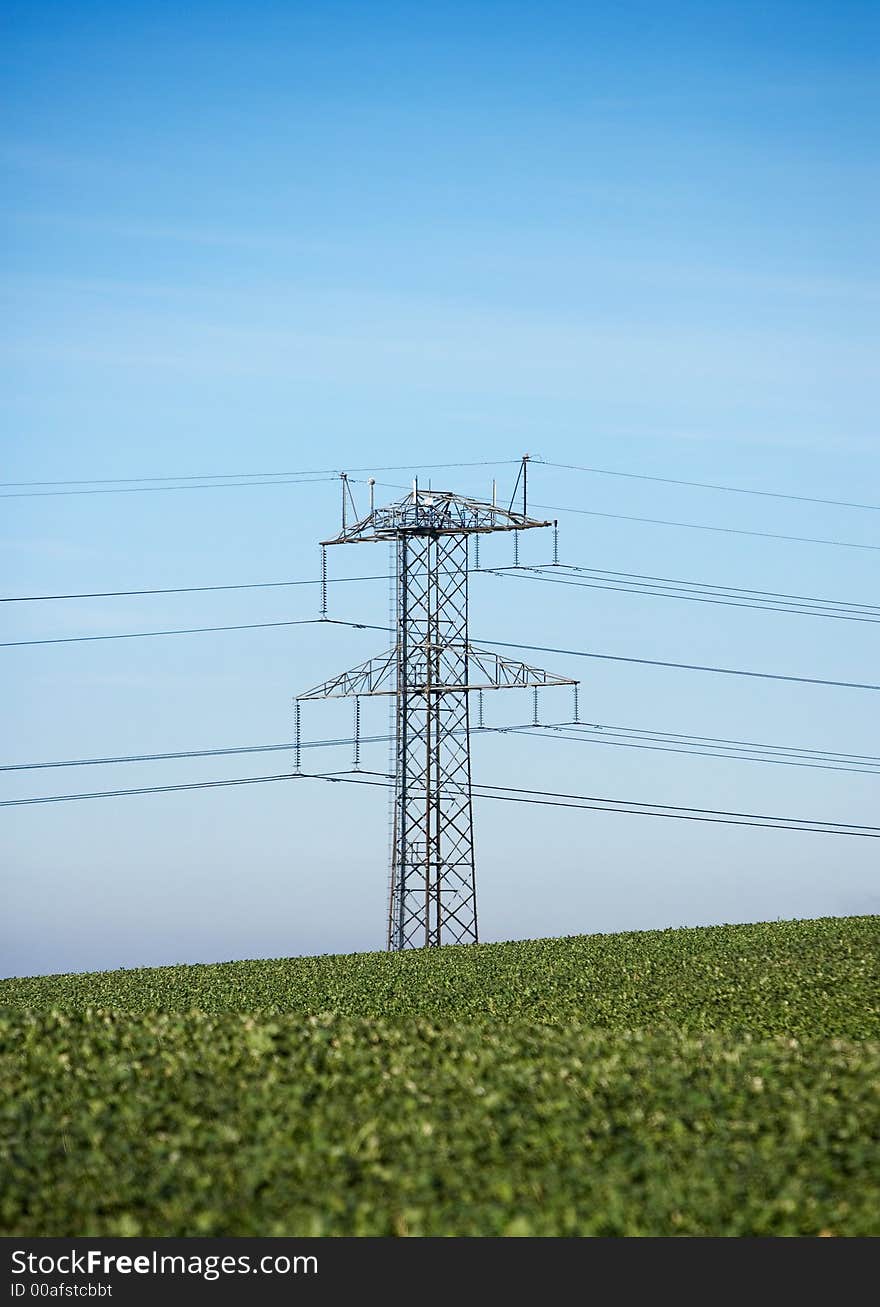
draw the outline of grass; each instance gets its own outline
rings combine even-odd
[[[170,968],[0,981],[0,1233],[22,1235],[670,1235],[875,1235],[880,1233],[880,918],[851,918],[523,942],[387,956],[376,954]]]

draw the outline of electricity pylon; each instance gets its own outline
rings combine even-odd
[[[527,462],[524,458],[514,495],[522,481],[522,512],[443,491],[413,489],[402,499],[378,510],[371,502],[370,514],[348,526],[345,519],[346,482],[343,478],[343,528],[339,535],[321,545],[390,541],[395,551],[396,640],[391,649],[299,696],[296,701],[384,695],[395,699],[395,752],[394,807],[387,940],[388,950],[478,941],[473,835],[468,697],[475,691],[567,685],[577,682],[474,647],[468,640],[468,547],[470,535],[501,531],[512,532],[554,525],[526,516]]]

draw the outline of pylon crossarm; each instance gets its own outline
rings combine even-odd
[[[469,644],[467,652],[470,664],[481,672],[486,679],[486,685],[469,685],[467,689],[524,688],[539,688],[544,686],[565,685],[571,686],[577,684],[575,680],[507,658],[499,654],[478,649]],[[476,679],[469,673],[469,680]]]
[[[327,681],[295,697],[297,701],[304,700],[359,696],[363,695],[396,693],[397,663],[397,651],[396,646],[384,654],[370,659],[366,662]]]
[[[466,683],[417,678],[407,684],[406,691],[411,694],[425,693],[438,694],[457,692],[463,693],[508,688],[535,688],[578,685],[577,681],[505,657],[499,654],[478,649],[469,644],[439,646],[424,641],[419,647],[424,652],[426,665],[432,654],[466,654],[468,659],[468,675]],[[298,696],[298,700],[322,699],[359,696],[392,696],[398,694],[397,671],[398,651],[396,647],[391,650],[333,678],[326,682]]]
[[[325,545],[395,540],[405,533],[432,536],[523,530],[551,526],[550,522],[532,518],[523,513],[444,491],[425,491],[415,489],[402,500],[374,510],[356,523],[346,527],[334,538],[320,542]]]

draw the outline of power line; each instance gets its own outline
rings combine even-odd
[[[554,581],[558,584],[580,584],[587,588],[616,590],[620,592],[652,594],[658,590],[656,597],[674,597],[700,599],[705,602],[728,602],[724,597],[730,596],[728,605],[823,616],[849,617],[853,620],[880,621],[880,606],[736,587],[719,586],[709,583],[591,568],[570,564],[532,565],[520,565],[478,569],[483,573],[493,575],[517,575]],[[206,585],[10,596],[0,596],[0,603],[11,603],[216,592],[392,580],[388,573],[353,577],[301,579],[247,583],[229,583]],[[561,579],[559,573],[571,573],[579,577],[594,578],[591,582]],[[782,600],[782,605],[764,604],[765,600]],[[667,595],[667,587],[674,588]]]
[[[703,756],[736,761],[755,761],[865,775],[880,774],[880,768],[869,765],[880,762],[880,757],[842,754],[819,750],[797,749],[773,745],[744,744],[710,737],[684,736],[671,733],[566,722],[495,726],[471,726],[471,734],[514,734],[651,751],[673,752],[686,756]],[[294,740],[269,744],[69,759],[0,765],[0,773],[89,766],[112,765],[243,755],[293,750],[296,746]],[[299,742],[300,749],[351,746],[357,741],[352,737]],[[359,744],[383,743],[394,739],[392,734],[358,736]]]
[[[332,618],[322,618],[304,619],[185,628],[65,637],[57,637],[5,642],[0,642],[0,647],[18,647],[146,638],[207,633],[290,627],[313,624],[333,624],[362,629],[361,624]]]
[[[717,533],[837,547],[842,547],[873,551],[880,551],[880,545],[876,545],[821,537],[807,537],[729,527],[667,519],[660,519],[563,506],[533,503],[532,507],[539,508],[547,511],[569,513],[607,519],[690,529]]]
[[[352,577],[304,579],[254,583],[221,584],[180,587],[133,589],[129,590],[16,596],[0,597],[0,603],[10,603],[115,597],[129,597],[258,589],[346,583],[393,579],[389,574]]]
[[[542,806],[569,807],[584,810],[596,810],[734,825],[749,825],[764,829],[787,829],[809,833],[840,834],[880,839],[880,827],[811,819],[643,802],[630,799],[611,799],[604,796],[591,796],[507,786],[498,786],[478,782],[473,785],[474,791],[485,790],[491,792],[474,795],[480,798],[499,798],[507,801],[538,804]],[[340,774],[333,778],[351,782],[351,777]],[[380,776],[384,773],[369,773]]]
[[[661,519],[621,514],[539,503],[530,500],[530,506],[554,513],[569,513],[616,520],[708,531],[717,533],[739,535],[801,543],[805,543],[880,551],[880,546],[820,537],[806,537],[703,524],[670,519]],[[387,488],[400,490],[408,488],[395,483],[381,483]]]
[[[137,476],[117,478],[97,478],[37,481],[0,482],[0,488],[31,487],[128,486],[137,483],[173,483],[205,482],[220,480],[229,481],[242,479],[255,480],[260,478],[283,477],[288,478],[331,477],[336,474],[335,469],[320,469],[316,470],[293,470],[274,472],[240,472],[221,474],[170,475],[154,477]]]
[[[217,788],[228,786],[254,784],[296,779],[305,773],[281,773],[281,774],[253,777],[242,777],[211,781],[180,783],[162,786],[153,786],[79,793],[63,795],[41,796],[20,799],[0,801],[0,807],[19,806],[47,803],[118,797],[126,795],[152,794]],[[312,778],[323,779],[328,777],[315,774]]]
[[[32,763],[0,765],[0,772],[10,772],[86,766],[111,765],[238,755],[284,751],[292,752],[295,746],[293,741],[261,745],[125,755],[51,761]],[[300,749],[351,744],[354,740],[341,738],[321,741],[300,742]],[[360,737],[363,744],[391,738],[387,736]]]
[[[816,678],[707,665],[616,655],[587,651],[520,643],[477,639],[476,643],[500,647],[552,653],[574,657],[582,657],[597,660],[702,672],[792,683],[876,691],[880,690],[880,684],[864,683],[823,678]]]
[[[552,469],[580,471],[589,474],[730,493],[870,511],[880,511],[880,505],[848,500],[840,500],[724,484],[565,463],[533,457],[532,462]],[[0,482],[0,489],[50,487],[98,487],[130,486],[134,483],[153,483],[162,488],[162,483],[210,482],[214,481],[256,483],[270,479],[332,476],[338,469],[309,469],[296,471],[244,472],[149,477],[137,476],[122,478],[94,478],[74,480]],[[498,459],[456,463],[391,465],[351,468],[351,472],[399,471],[512,465],[519,459]]]
[[[751,588],[737,587],[720,587],[710,583],[641,574],[634,574],[587,568],[581,565],[567,564],[551,565],[582,573],[589,573],[612,577],[617,576],[627,578],[686,586],[708,587],[738,594],[805,602],[828,606],[842,606],[862,612],[880,613],[880,605],[866,604],[854,601],[844,601],[822,597],[766,591]]]
[[[82,488],[23,490],[0,490],[0,498],[10,498],[123,494],[154,492],[247,488],[292,485],[311,485],[335,480],[335,476],[283,476],[276,474],[259,474],[265,479],[200,481],[174,484],[101,485],[88,483]],[[537,503],[533,506],[550,511],[578,514],[608,519],[674,527],[792,542],[879,551],[879,545],[817,537],[807,537],[667,519],[661,519]],[[398,468],[359,468],[352,471],[411,470],[487,466],[502,466],[519,460],[487,460],[473,463],[402,465]],[[9,482],[4,485],[48,485],[65,483],[19,483]],[[871,509],[872,505],[852,505]],[[79,483],[68,483],[73,487]],[[407,487],[393,486],[398,489]]]
[[[854,501],[829,499],[795,494],[788,492],[780,492],[735,486],[717,483],[710,483],[631,472],[553,462],[535,457],[532,461],[548,467],[565,470],[575,470],[591,474],[648,481],[657,483],[786,500],[830,506],[860,509],[871,511],[880,511],[880,505]]]
[[[705,602],[723,602],[715,595],[732,597],[730,606],[766,608],[772,611],[791,611],[826,616],[852,616],[852,620],[880,620],[880,606],[860,603],[736,587],[719,586],[709,583],[591,568],[570,564],[483,568],[481,572],[492,575],[525,575],[554,581],[558,584],[583,584],[586,588],[611,589],[633,593],[652,593],[656,588],[664,591],[659,597],[697,598],[706,595]],[[11,603],[217,592],[392,580],[388,573],[353,577],[301,579],[244,583],[234,583],[32,595],[0,596],[0,603]],[[558,572],[572,573],[579,577],[595,578],[595,583],[561,580]],[[765,599],[783,600],[782,605],[764,604]],[[671,594],[665,594],[666,586],[675,588]],[[732,601],[743,598],[743,604]],[[693,595],[679,591],[694,591]]]
[[[880,763],[880,755],[862,755],[830,750],[693,734],[611,724],[566,721],[557,723],[514,723],[498,726],[469,726],[470,733],[523,733],[529,735],[548,732],[560,738],[593,742],[629,741],[636,748],[643,741],[662,741],[685,746],[708,746],[727,749],[733,757],[741,756],[751,761],[756,755],[782,755],[768,760],[796,763],[803,759],[820,763],[853,763],[858,768]],[[34,763],[0,764],[0,772],[173,760],[290,750],[296,746],[292,740],[265,744],[164,752],[43,761]],[[350,745],[355,742],[353,737],[344,737],[300,742],[301,749]],[[362,743],[386,742],[395,737],[386,734],[359,737]]]
[[[314,470],[151,477],[19,482],[0,482],[0,489],[22,488],[19,494],[0,494],[0,497],[28,497],[63,494],[127,493],[139,490],[229,488],[240,486],[302,483],[308,484],[335,479],[339,474],[339,468]],[[520,463],[520,459],[501,459],[453,463],[415,464],[352,468],[352,472],[430,470],[499,466]],[[25,489],[30,487],[50,487],[50,489]],[[213,486],[213,482],[222,482],[223,486]],[[75,487],[90,487],[84,490]]]
[[[724,760],[754,762],[839,772],[861,775],[880,775],[880,768],[863,765],[852,765],[830,761],[822,762],[744,750],[725,749],[720,745],[711,749],[681,741],[679,745],[652,739],[649,735],[639,739],[615,738],[615,732],[599,728],[571,733],[562,725],[550,724],[531,725],[527,728],[510,728],[510,733],[535,735],[539,737],[646,751],[657,751],[687,756],[709,757]]]
[[[480,783],[475,786],[475,797],[592,811],[602,811],[769,829],[782,829],[811,834],[829,834],[876,839],[880,837],[880,827],[758,814],[728,812],[723,810],[678,807],[664,804],[650,804],[639,801],[562,793]],[[336,783],[364,784],[385,789],[392,788],[390,779],[370,780],[370,776],[385,776],[385,773],[353,774],[350,770],[336,773],[285,773],[255,777],[242,777],[219,780],[36,797],[0,801],[0,807],[17,806],[117,797],[128,795],[166,793],[305,779],[318,779]]]
[[[286,485],[311,485],[329,482],[336,479],[332,477],[315,477],[311,478],[295,478],[260,481],[237,481],[164,485],[145,485],[118,487],[102,487],[83,489],[27,491],[0,491],[0,498],[49,497],[140,493],[162,491],[185,491],[211,489],[247,488]]]
[[[696,744],[722,745],[752,753],[757,752],[779,753],[787,756],[823,758],[838,761],[847,761],[880,764],[880,756],[853,754],[829,750],[742,740],[728,737],[707,737],[699,735],[609,724],[580,722],[565,722],[557,724],[566,729],[575,727],[582,732],[592,731],[613,733],[636,738],[659,738],[677,742],[692,742]],[[542,728],[550,729],[554,724],[542,724]]]
[[[816,685],[837,688],[847,688],[880,692],[880,684],[856,682],[723,667],[715,665],[706,665],[601,653],[553,646],[545,646],[509,641],[503,641],[474,637],[473,642],[477,645],[540,652],[547,652],[565,656],[589,658],[595,660],[695,671],[800,684]],[[359,628],[387,632],[395,628],[372,624],[358,623]]]
[[[560,799],[538,798],[533,799],[507,795],[475,793],[475,797],[496,799],[504,801],[582,810],[615,812],[623,814],[738,826],[750,826],[762,829],[774,829],[798,831],[808,833],[851,836],[875,839],[880,838],[880,827],[877,834],[858,829],[842,830],[817,826],[803,826],[791,823],[766,821],[752,821],[736,818],[691,815],[684,812],[673,812],[605,805],[600,803],[567,802]]]
[[[41,762],[0,765],[0,772],[12,772],[73,767],[107,765],[226,756],[282,751],[293,751],[297,746],[295,740],[268,744],[166,752],[45,761]],[[352,737],[336,738],[310,741],[300,740],[298,747],[302,749],[353,745],[357,741]],[[475,726],[469,728],[471,733],[505,733],[519,729],[516,725],[506,726]],[[361,736],[357,737],[361,744],[387,742],[395,738],[391,734]]]
[[[810,677],[750,670],[601,653],[597,652],[497,640],[475,639],[475,644],[556,654],[637,665],[654,666],[800,684],[874,691],[880,690],[879,684]],[[290,620],[139,632],[132,632],[0,642],[0,648],[48,645],[248,630],[278,628],[314,624],[334,624],[354,629],[393,632],[394,628],[381,625],[326,618]]]
[[[779,603],[765,602],[761,592],[739,591],[733,588],[711,586],[706,583],[669,581],[668,583],[635,574],[609,573],[568,565],[553,564],[553,568],[562,566],[576,575],[576,580],[550,574],[549,569],[538,567],[489,568],[484,570],[503,576],[615,593],[642,594],[650,597],[671,598],[750,610],[819,617],[873,624],[880,622],[880,608],[841,605],[835,608],[836,601],[817,601],[799,600],[793,596],[778,596],[790,602]],[[772,596],[767,592],[768,601]]]
[[[532,789],[524,787],[500,786],[477,782],[478,788],[511,793],[592,802],[629,805],[638,808],[744,818],[749,820],[795,822],[806,825],[863,830],[875,832],[880,836],[880,826],[865,825],[814,819],[809,819],[726,810],[717,810],[699,807],[642,802],[627,798],[623,800],[610,799],[606,796],[591,796]]]

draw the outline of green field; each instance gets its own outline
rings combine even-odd
[[[0,981],[0,1233],[22,1235],[368,1234],[445,1235],[880,1234],[880,918],[866,917],[561,939],[427,951],[180,967]]]

